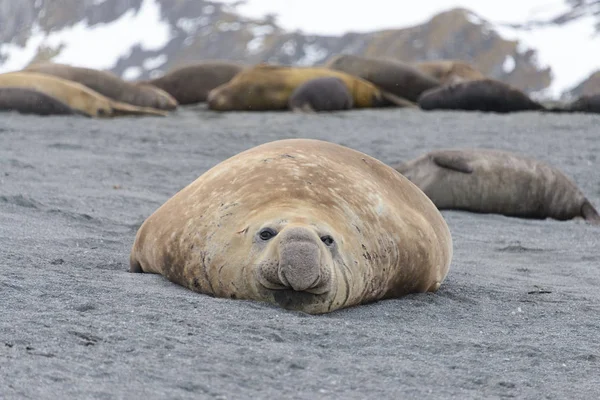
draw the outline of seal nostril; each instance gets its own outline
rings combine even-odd
[[[328,246],[332,246],[334,242],[334,239],[329,235],[325,235],[320,238],[323,243]]]
[[[274,230],[270,228],[264,228],[259,232],[259,236],[262,240],[267,241],[276,236],[277,234],[278,233]]]

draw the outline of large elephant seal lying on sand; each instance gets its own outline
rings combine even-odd
[[[292,139],[272,142],[247,150],[216,165],[170,199],[149,217],[139,229],[130,255],[130,271],[158,273],[174,282],[199,292],[219,297],[258,300],[313,314],[325,313],[342,308],[415,292],[437,291],[447,274],[453,251],[451,235],[443,217],[423,192],[387,165],[367,155],[343,146],[318,140]]]
[[[174,110],[177,106],[177,101],[170,95],[159,88],[148,86],[138,86],[124,80],[110,72],[55,63],[41,63],[37,64],[32,64],[25,68],[24,71],[41,73],[54,76],[79,83],[111,99],[122,102],[142,107],[150,107],[163,110]]]
[[[544,106],[530,99],[525,93],[502,82],[491,79],[463,81],[442,86],[438,88],[427,91],[422,94],[418,101],[419,106],[424,110],[453,110],[476,111],[504,113],[533,110],[543,110]]]
[[[308,81],[297,88],[292,93],[289,100],[289,108],[294,111],[315,112],[343,110],[347,110],[353,108],[353,100],[352,95],[342,80],[336,77],[325,77],[318,78]]]
[[[155,79],[135,82],[139,85],[149,84],[159,88],[165,91],[175,98],[180,105],[185,105],[205,102],[210,91],[215,88],[230,81],[236,75],[246,67],[235,63],[214,61],[212,62],[204,62],[182,67],[169,72],[163,76]]]
[[[392,94],[382,91],[371,83],[360,78],[338,71],[326,68],[310,67],[294,67],[264,64],[260,64],[256,66],[242,71],[229,82],[214,89],[209,93],[208,102],[209,109],[220,111],[255,111],[288,110],[288,101],[292,93],[296,88],[310,80],[323,77],[337,77],[341,79],[352,94],[354,108],[391,107],[415,107],[415,104]]]
[[[2,87],[0,90],[0,111],[13,111],[25,114],[50,115],[69,115],[77,113],[73,109],[66,104],[44,93],[34,90],[16,87]]]
[[[140,107],[125,103],[115,101],[108,98],[81,84],[50,75],[31,72],[11,72],[9,73],[0,74],[0,88],[16,87],[35,90],[41,92],[58,100],[67,105],[78,113],[91,117],[112,117],[130,115],[150,115],[165,116],[167,112],[147,107]]]
[[[485,75],[471,65],[463,61],[457,60],[439,60],[435,61],[425,61],[413,63],[413,66],[423,73],[436,79],[442,84],[457,83],[463,81],[485,79]]]
[[[410,65],[399,61],[381,58],[371,58],[354,55],[345,54],[341,54],[333,57],[326,62],[326,67],[356,76],[366,80],[386,91],[411,101],[416,102],[421,94],[427,90],[440,86],[440,81],[422,73],[417,69]]]
[[[560,171],[540,161],[504,151],[485,149],[455,149],[433,151],[406,163],[394,165],[395,169],[422,189],[439,209],[453,209],[484,213],[494,213],[523,218],[568,220],[580,216],[593,223],[600,223],[600,218],[596,210],[578,188],[575,183]]]

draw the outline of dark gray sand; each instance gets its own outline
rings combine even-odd
[[[596,206],[600,206],[600,117],[585,115],[544,115],[534,112],[506,115],[406,110],[370,110],[321,115],[282,113],[246,113],[218,114],[192,107],[165,118],[152,117],[97,121],[80,117],[43,117],[0,114],[0,399],[69,399],[314,398],[472,398],[591,399],[600,398],[600,229],[578,221],[536,221],[460,212],[443,212],[453,233],[455,252],[449,276],[438,293],[412,295],[314,317],[254,302],[213,298],[184,289],[157,275],[127,273],[129,252],[139,225],[163,202],[215,164],[247,148],[281,138],[304,137],[325,139],[352,147],[391,164],[440,147],[471,146],[521,151],[552,163],[573,178]]]

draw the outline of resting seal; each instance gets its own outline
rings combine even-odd
[[[289,101],[289,108],[294,111],[314,112],[344,110],[353,108],[353,100],[352,95],[342,80],[336,77],[324,77],[311,80],[301,85],[292,92]]]
[[[15,111],[24,114],[51,115],[69,115],[77,113],[73,109],[66,104],[50,96],[38,91],[34,90],[16,87],[2,87],[0,90],[0,111]]]
[[[460,60],[439,60],[435,61],[426,61],[414,63],[413,66],[423,73],[436,79],[442,84],[456,83],[469,80],[478,80],[487,78],[483,74],[470,64]]]
[[[208,102],[209,109],[220,111],[254,111],[287,110],[290,96],[295,89],[309,80],[322,77],[337,77],[341,79],[352,94],[354,108],[389,107],[415,107],[415,104],[392,94],[381,90],[369,82],[357,77],[338,71],[326,68],[310,67],[294,67],[264,64],[260,64],[252,68],[246,69],[238,74],[229,82],[214,89],[209,93]]]
[[[111,99],[122,102],[142,107],[150,107],[163,110],[174,110],[177,106],[177,101],[170,95],[164,91],[158,88],[150,86],[138,86],[124,80],[112,73],[104,71],[55,63],[40,63],[30,65],[23,70],[25,71],[41,73],[54,76],[79,83]]]
[[[544,110],[544,106],[532,100],[523,92],[505,83],[491,79],[482,79],[449,84],[424,92],[417,102],[422,110],[453,110],[476,111],[504,113],[534,110]]]
[[[437,79],[424,74],[409,64],[394,60],[382,58],[371,58],[354,55],[344,54],[333,56],[326,64],[326,67],[360,77],[372,83],[383,90],[411,101],[415,103],[424,91],[441,86]]]
[[[451,235],[443,217],[423,192],[387,165],[367,155],[343,146],[318,140],[291,139],[272,142],[247,150],[216,165],[167,201],[144,222],[137,233],[130,257],[130,272],[159,273],[172,281],[195,291],[220,297],[262,301],[313,314],[325,313],[341,308],[417,292],[436,291],[447,275],[453,251]]]
[[[394,165],[395,169],[422,189],[439,209],[453,209],[484,213],[494,213],[516,217],[538,219],[552,218],[565,221],[579,216],[592,223],[600,223],[598,213],[572,180],[557,169],[543,162],[509,152],[489,149],[453,149],[433,151],[406,163]]]
[[[60,101],[68,106],[76,112],[91,117],[112,117],[128,115],[150,115],[165,116],[167,112],[147,107],[140,107],[125,103],[115,101],[108,98],[81,84],[50,75],[26,71],[0,74],[0,88],[12,88],[16,87],[34,90],[45,94]]]
[[[184,105],[199,103],[206,101],[209,92],[213,89],[228,82],[245,67],[236,63],[212,61],[214,62],[204,62],[186,66],[172,70],[163,76],[155,79],[135,82],[138,85],[148,84],[160,88],[175,98],[179,104]]]

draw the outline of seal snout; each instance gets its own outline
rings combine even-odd
[[[278,274],[283,285],[291,288],[296,291],[304,291],[315,288],[319,284],[320,276],[320,250],[317,244],[308,240],[298,240],[294,238],[287,243],[280,245],[280,256]]]
[[[276,237],[275,250],[278,256],[274,264],[262,269],[261,279],[267,288],[278,290],[290,289],[297,292],[306,292],[314,294],[322,294],[328,292],[330,288],[330,273],[327,267],[328,263],[324,251],[325,247],[318,235],[311,228],[300,226],[284,228]]]

